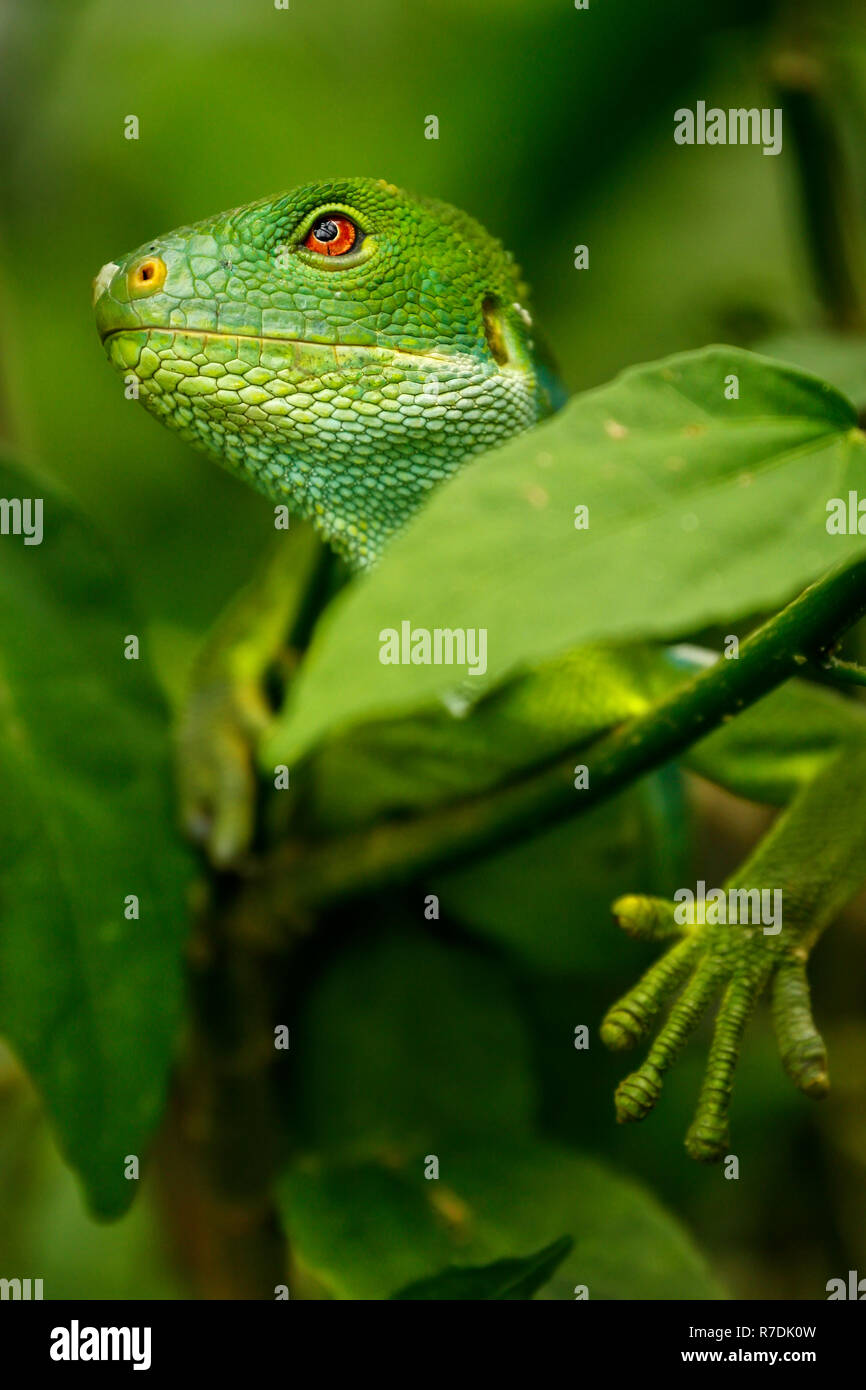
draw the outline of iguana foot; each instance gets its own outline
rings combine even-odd
[[[647,1037],[662,1008],[679,992],[642,1065],[619,1084],[615,1099],[617,1118],[622,1123],[643,1119],[659,1099],[664,1077],[716,995],[721,992],[712,1045],[695,1116],[686,1138],[686,1149],[695,1160],[717,1161],[728,1149],[728,1115],[734,1076],[744,1030],[762,992],[772,980],[773,1019],[784,1067],[795,1084],[809,1096],[825,1096],[829,1086],[825,1047],[812,1019],[805,963],[808,953],[800,932],[779,930],[769,935],[762,924],[679,924],[673,902],[630,895],[613,904],[614,915],[626,932],[638,938],[658,940],[676,938],[676,942],[608,1012],[601,1027],[602,1040],[613,1050],[626,1050]]]

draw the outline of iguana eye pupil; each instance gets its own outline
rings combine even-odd
[[[343,215],[334,213],[323,216],[315,224],[304,241],[304,246],[308,249],[330,256],[343,255],[357,246],[359,238],[358,228],[351,219]]]

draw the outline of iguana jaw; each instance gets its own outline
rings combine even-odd
[[[409,353],[390,347],[371,347],[191,330],[146,328],[110,330],[103,343],[110,361],[124,377],[127,394],[139,400],[157,418],[267,496],[312,519],[331,544],[357,568],[376,560],[386,540],[416,512],[432,487],[452,474],[466,459],[512,433],[515,415],[529,425],[535,406],[530,392],[506,373],[468,354]],[[454,450],[454,436],[463,441],[461,450]]]
[[[107,347],[110,340],[117,338],[133,339],[147,334],[171,335],[200,340],[206,348],[209,342],[253,342],[262,346],[297,345],[304,348],[332,351],[336,356],[337,365],[341,364],[339,354],[350,356],[369,356],[372,360],[374,354],[380,354],[380,360],[393,359],[408,362],[438,362],[446,364],[462,361],[472,362],[477,361],[470,354],[427,351],[412,351],[389,347],[375,347],[365,344],[354,344],[327,339],[316,339],[286,335],[268,335],[224,332],[208,329],[189,329],[163,325],[143,325],[137,328],[125,326],[108,328],[100,332],[101,342]]]

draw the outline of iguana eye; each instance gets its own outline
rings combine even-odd
[[[328,256],[337,256],[344,255],[357,247],[360,239],[359,229],[351,219],[341,213],[326,213],[317,220],[303,243],[306,249]]]
[[[129,269],[127,276],[127,281],[130,292],[133,296],[139,297],[149,295],[161,289],[166,279],[167,269],[165,262],[158,256],[150,255]]]

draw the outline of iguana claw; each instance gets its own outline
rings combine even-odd
[[[643,1119],[660,1097],[663,1079],[717,993],[723,990],[707,1067],[694,1119],[686,1137],[686,1149],[695,1160],[716,1162],[728,1148],[728,1113],[743,1032],[762,992],[773,980],[773,1017],[783,1063],[792,1080],[809,1096],[823,1097],[829,1086],[824,1044],[812,1021],[805,969],[806,952],[802,945],[793,946],[781,935],[766,936],[760,926],[726,925],[677,925],[673,903],[630,895],[614,904],[614,916],[631,936],[657,940],[677,936],[678,940],[609,1011],[602,1024],[601,1037],[610,1049],[625,1050],[648,1036],[656,1017],[677,991],[681,990],[642,1065],[619,1084],[615,1099],[617,1118],[622,1123]]]
[[[716,1161],[728,1146],[728,1115],[734,1072],[746,1024],[765,988],[772,983],[772,1015],[783,1066],[794,1083],[809,1097],[823,1097],[829,1088],[825,1047],[812,1018],[805,964],[816,939],[861,886],[866,855],[866,818],[858,810],[866,777],[866,744],[859,737],[834,752],[806,781],[727,886],[727,894],[752,894],[756,885],[772,885],[773,925],[743,924],[740,911],[715,922],[709,912],[688,914],[700,920],[681,925],[673,902],[634,896],[618,899],[613,912],[630,935],[657,940],[675,937],[675,944],[609,1012],[600,1031],[607,1046],[626,1049],[647,1036],[658,1013],[680,991],[643,1064],[620,1083],[615,1096],[619,1121],[641,1120],[658,1100],[664,1076],[717,993],[722,992],[703,1086],[685,1144],[693,1158]]]

